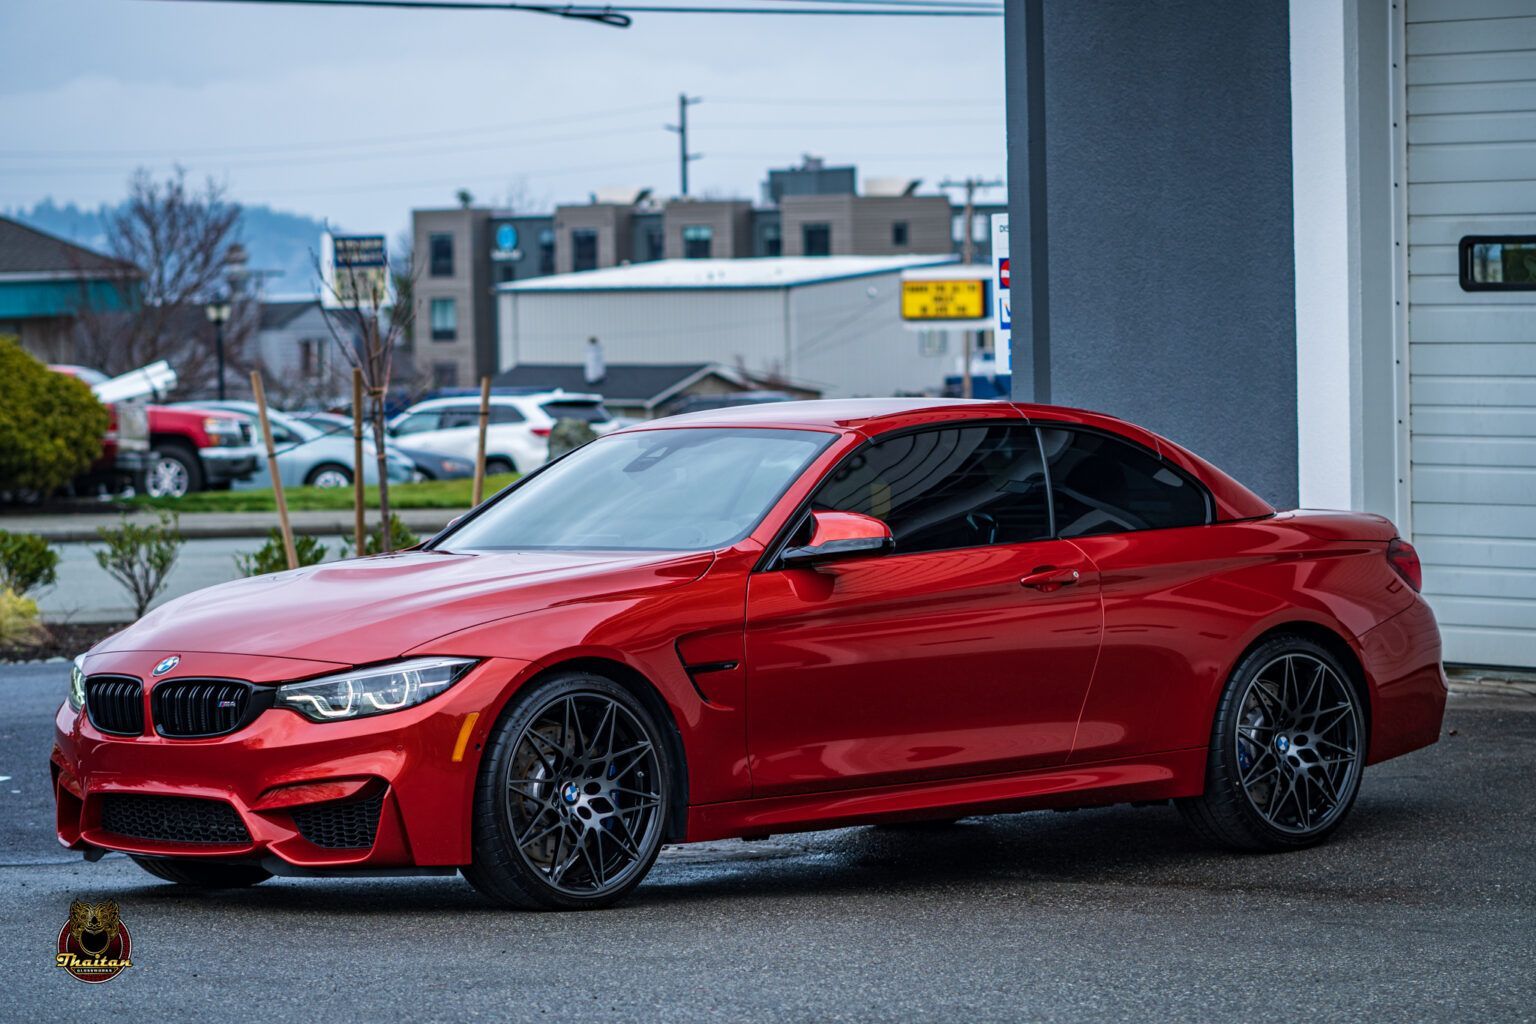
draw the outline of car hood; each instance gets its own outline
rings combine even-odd
[[[545,607],[684,585],[698,578],[714,559],[711,553],[514,552],[476,553],[410,552],[330,563],[224,583],[171,601],[99,644],[92,653],[125,651],[204,652],[283,657],[350,664],[370,663],[396,657],[436,638],[480,624]]]

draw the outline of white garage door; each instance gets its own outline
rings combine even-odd
[[[1536,291],[1468,291],[1462,287],[1459,243],[1473,236],[1536,236],[1536,0],[1410,0],[1407,6],[1408,226],[1412,536],[1425,563],[1425,590],[1442,625],[1448,661],[1536,667]],[[1512,249],[1479,248],[1477,277],[1498,278]]]

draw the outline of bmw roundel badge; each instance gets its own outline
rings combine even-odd
[[[165,658],[155,665],[151,674],[157,677],[165,674],[173,669],[179,664],[180,660],[179,655],[172,655]]]

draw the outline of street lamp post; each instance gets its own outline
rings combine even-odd
[[[215,341],[217,365],[217,399],[222,402],[226,398],[225,379],[224,325],[230,319],[231,305],[227,298],[209,303],[206,308],[207,319],[215,326]]]

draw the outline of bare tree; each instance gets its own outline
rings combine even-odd
[[[210,178],[200,189],[188,183],[185,170],[178,167],[165,180],[156,180],[143,168],[130,179],[128,202],[107,222],[108,247],[114,257],[132,267],[110,282],[107,291],[83,291],[78,346],[82,359],[114,375],[164,357],[177,369],[181,390],[192,391],[207,387],[215,378],[213,331],[204,314],[204,304],[215,298],[229,298],[234,308],[224,328],[225,357],[233,370],[244,366],[244,345],[254,335],[259,313],[256,303],[229,294],[225,274],[231,252],[237,246],[241,207],[228,198],[225,188]]]
[[[386,553],[393,551],[386,441],[387,400],[394,370],[394,358],[411,326],[415,311],[411,305],[392,301],[389,267],[381,273],[374,268],[353,266],[338,260],[331,277],[326,278],[317,255],[314,261],[320,284],[322,305],[331,307],[324,318],[333,339],[349,363],[362,371],[367,411],[365,421],[371,431],[377,463],[382,550]],[[353,471],[361,473],[364,467],[358,465]]]

